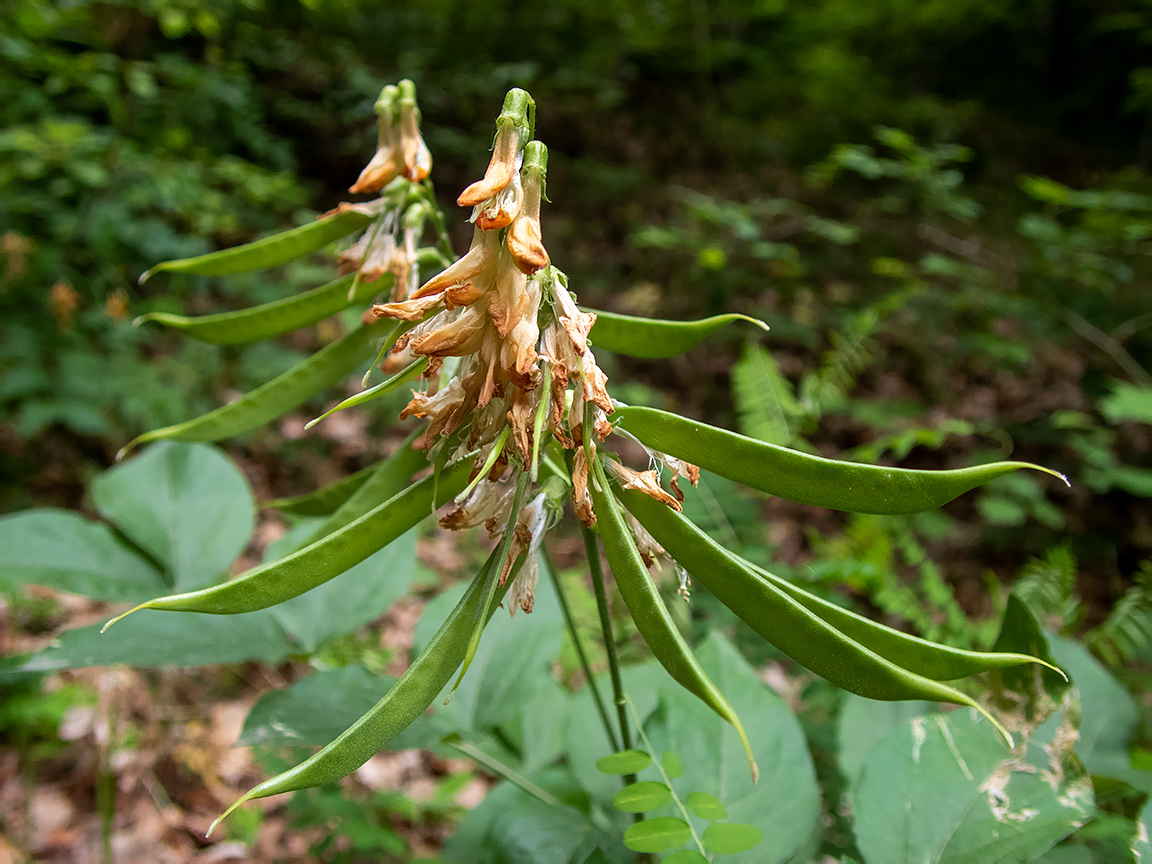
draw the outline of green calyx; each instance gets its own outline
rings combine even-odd
[[[498,129],[513,125],[517,128],[521,141],[526,141],[532,138],[534,131],[535,102],[527,91],[519,88],[513,88],[506,94],[501,112],[496,121]]]
[[[377,115],[392,114],[396,107],[400,92],[400,88],[395,85],[388,84],[383,88],[374,106],[374,111]]]

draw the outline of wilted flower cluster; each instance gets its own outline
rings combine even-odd
[[[416,445],[452,460],[475,458],[473,480],[441,524],[453,530],[484,525],[493,538],[512,528],[513,535],[499,583],[504,584],[521,553],[529,553],[508,592],[509,608],[531,611],[537,575],[536,552],[562,504],[554,489],[518,498],[512,477],[529,470],[534,481],[548,436],[573,453],[561,486],[570,488],[576,514],[588,526],[596,521],[588,486],[596,442],[611,433],[612,400],[587,339],[597,317],[578,308],[563,273],[552,266],[541,236],[540,210],[545,191],[548,148],[531,138],[531,99],[523,90],[512,90],[498,119],[492,155],[484,176],[460,193],[458,205],[472,208],[473,240],[465,255],[417,288],[414,280],[416,243],[423,226],[423,202],[390,220],[387,212],[341,258],[342,270],[359,270],[361,279],[372,279],[391,269],[397,276],[391,302],[372,306],[371,316],[414,324],[394,345],[386,368],[398,370],[426,357],[422,390],[415,391],[399,417],[417,416],[428,422]],[[374,191],[400,174],[412,180],[426,162],[408,160],[408,155],[424,153],[414,121],[415,107],[405,102],[403,81],[398,96],[385,93],[376,107],[380,117],[380,147],[351,191]],[[679,508],[678,500],[661,488],[655,469],[638,473],[618,465],[614,468],[624,486],[639,488]],[[699,471],[678,462],[671,472],[695,482]],[[642,543],[646,560],[651,561],[664,550]],[[402,244],[394,240],[401,221],[405,232]],[[669,458],[656,453],[654,467]]]

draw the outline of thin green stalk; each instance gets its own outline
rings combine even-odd
[[[666,773],[661,760],[656,757],[655,751],[643,728],[641,721],[631,700],[625,694],[625,699],[635,721],[639,735],[652,758],[653,763],[671,794],[673,801],[680,812],[684,822],[688,825],[693,840],[701,854],[707,857],[707,853],[698,835],[688,812],[678,796],[672,783],[672,778]]]
[[[444,216],[436,202],[433,184],[430,179],[426,179],[424,183],[427,190],[430,211],[429,216],[437,236],[437,245],[449,263],[454,262],[457,257],[451,245],[451,240],[446,227]]]
[[[571,610],[561,584],[559,576],[545,547],[541,547],[541,551],[561,608],[563,616],[600,719],[613,750],[618,751],[620,746],[592,672],[590,664],[579,636]]]
[[[462,503],[472,493],[482,480],[486,478],[502,452],[509,435],[509,427],[506,426],[499,434],[494,442],[491,450],[481,468],[477,474],[468,485],[454,500],[458,504]]]
[[[628,723],[625,697],[623,689],[619,663],[609,615],[607,592],[603,571],[600,564],[599,549],[593,532],[585,526],[582,531],[588,563],[592,578],[608,661],[615,703],[617,708],[622,749],[632,749],[632,741]],[[630,775],[624,779],[626,783],[635,782],[635,775]]]
[[[503,777],[542,802],[563,809],[568,808],[565,804],[502,762],[490,756],[471,743],[461,740],[458,734],[452,734],[443,739],[442,743],[452,747],[498,776]]]

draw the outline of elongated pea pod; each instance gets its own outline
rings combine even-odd
[[[992,463],[963,469],[935,471],[903,469],[833,460],[770,444],[656,409],[637,407],[619,407],[612,416],[617,425],[649,447],[687,461],[732,480],[773,495],[803,503],[860,513],[901,514],[920,512],[938,507],[979,485],[1022,468],[1036,469],[1068,481],[1060,473],[1030,463],[1009,461]]]
[[[392,279],[391,273],[376,282],[359,284],[354,295],[349,299],[348,292],[354,277],[350,274],[318,288],[290,297],[238,311],[193,317],[158,312],[148,313],[136,319],[136,325],[153,322],[175,329],[196,340],[216,344],[238,344],[259,341],[314,324],[353,305],[365,303],[380,293],[390,291]]]
[[[433,479],[429,477],[414,484],[349,524],[279,560],[253,569],[233,580],[208,588],[147,601],[107,623],[104,630],[128,614],[143,609],[221,614],[237,614],[267,608],[297,596],[334,578],[385,546],[413,527],[429,514],[433,504]],[[462,489],[468,478],[471,463],[459,462],[444,470],[436,494],[436,506],[441,505]]]
[[[690,575],[767,641],[805,667],[838,687],[867,698],[885,701],[918,700],[940,701],[971,707],[981,711],[1010,740],[1003,728],[972,698],[951,686],[915,673],[855,641],[758,574],[744,560],[724,549],[685,518],[669,518],[661,509],[673,513],[666,506],[634,491],[622,490],[620,499],[641,524]]]
[[[366,403],[395,391],[422,372],[427,368],[429,361],[427,357],[418,359],[405,368],[385,381],[369,389],[345,399],[321,415],[306,424],[305,429],[308,429],[337,412]]]
[[[337,738],[302,763],[256,786],[231,805],[210,827],[208,834],[239,805],[251,800],[334,782],[352,773],[419,717],[440,693],[460,664],[473,631],[486,627],[488,618],[478,618],[488,568],[482,568],[458,603],[425,648],[400,679],[379,702]],[[501,599],[510,582],[496,589]]]
[[[731,313],[693,321],[678,321],[644,318],[587,309],[598,316],[589,337],[596,347],[633,357],[656,359],[670,358],[684,353],[697,345],[710,335],[733,322],[744,321],[764,330],[769,330],[767,323],[746,315]]]
[[[743,743],[755,783],[759,773],[746,733],[734,710],[697,662],[689,647],[679,632],[649,575],[607,480],[599,456],[593,460],[595,482],[589,484],[605,553],[620,593],[639,631],[654,655],[674,679],[734,727]]]
[[[381,463],[375,463],[346,476],[331,484],[309,492],[294,496],[267,500],[263,506],[298,516],[327,516],[332,514],[360,488],[379,467]]]
[[[407,485],[412,475],[428,465],[427,454],[411,446],[422,430],[418,429],[413,431],[390,457],[377,465],[364,483],[356,490],[310,535],[309,543],[315,542],[360,518],[401,492]]]
[[[122,449],[121,456],[143,443],[160,439],[188,441],[214,441],[240,434],[256,428],[297,407],[321,390],[354,371],[368,356],[369,346],[374,339],[382,338],[386,341],[395,341],[402,329],[412,326],[406,322],[376,322],[369,325],[361,326],[302,361],[284,373],[233,402],[194,419],[141,434]]]
[[[736,558],[748,573],[748,579],[757,586],[757,592],[777,590],[798,603],[827,624],[867,649],[911,672],[936,681],[952,681],[991,670],[1031,663],[1050,665],[1041,658],[1019,653],[969,651],[936,644],[884,626],[865,617],[814,596],[799,587],[744,560]],[[674,557],[662,538],[669,538],[677,548],[704,540],[716,547],[708,537],[683,516],[649,497],[633,491],[626,491],[620,494],[627,508]]]
[[[267,269],[284,264],[346,236],[371,223],[375,217],[356,210],[347,210],[323,219],[244,245],[196,257],[163,262],[145,272],[139,279],[141,285],[158,272],[175,272],[209,276],[223,275]]]

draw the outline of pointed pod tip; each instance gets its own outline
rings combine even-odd
[[[157,272],[157,268],[152,268],[142,273],[138,278],[138,285],[143,285]]]
[[[218,817],[212,822],[204,837],[207,838],[213,833],[217,826],[239,806],[249,800],[253,795],[254,790],[250,790],[249,792],[239,798]]]
[[[101,635],[105,633],[111,626],[127,616],[141,609],[149,607],[151,601],[146,602],[146,603],[138,605],[106,622],[102,627],[100,631]]]

